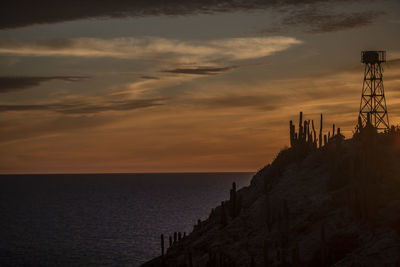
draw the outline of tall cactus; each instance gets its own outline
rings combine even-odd
[[[234,181],[232,184],[232,189],[230,191],[230,215],[233,219],[234,218],[236,217],[237,207],[237,199],[236,188],[236,184]]]
[[[274,223],[273,218],[271,206],[269,195],[267,195],[266,198],[266,219],[268,231],[270,232],[272,231],[273,223]]]
[[[319,140],[319,148],[323,147],[322,146],[322,137],[323,121],[323,116],[321,112],[320,119],[320,125]]]
[[[308,132],[308,121],[305,120],[304,123],[303,131],[302,136],[303,138],[302,139],[303,143],[305,143],[307,138]]]
[[[227,224],[227,220],[225,208],[224,202],[221,202],[221,228],[225,227]]]
[[[268,267],[269,265],[269,250],[268,241],[266,238],[264,241],[263,253],[264,261],[264,267]]]
[[[303,121],[302,123],[303,114],[304,113],[300,112],[299,123],[299,127],[298,140],[302,140],[303,139],[302,135],[303,131]]]
[[[314,120],[312,120],[312,124],[313,138],[313,146],[315,150],[317,144],[316,141],[316,131],[314,125]]]
[[[290,125],[289,123],[290,129],[290,146],[293,147],[294,147],[295,143],[295,126],[293,124],[292,120],[290,120]]]
[[[298,267],[302,264],[301,263],[299,252],[299,248],[298,243],[296,243],[292,250],[292,266],[294,267]]]
[[[188,255],[189,267],[193,267],[193,259],[191,251],[189,251]]]
[[[320,232],[321,238],[321,264],[325,264],[326,260],[327,253],[326,248],[326,243],[325,230],[325,226],[323,223],[321,226],[321,234]]]
[[[161,255],[163,258],[164,254],[164,236],[165,235],[161,234]]]

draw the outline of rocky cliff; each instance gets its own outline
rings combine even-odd
[[[400,266],[400,130],[394,127],[384,133],[378,133],[371,127],[359,127],[352,139],[344,140],[340,132],[329,134],[322,144],[322,134],[317,138],[310,121],[302,123],[300,118],[298,134],[290,124],[291,140],[291,147],[281,151],[272,163],[260,170],[253,178],[250,185],[239,190],[234,185],[230,191],[230,198],[212,210],[208,219],[197,224],[189,235],[166,238],[165,237],[165,254],[148,262],[142,266],[185,266],[190,267],[221,266]]]

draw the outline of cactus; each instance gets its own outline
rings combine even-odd
[[[268,267],[269,263],[268,242],[268,241],[266,238],[264,241],[263,253],[264,261],[264,267]]]
[[[164,254],[164,236],[165,235],[161,234],[161,255],[163,258]]]
[[[290,120],[290,146],[293,147],[294,147],[295,141],[295,135],[294,137],[295,131],[295,126],[293,124],[292,120]]]
[[[272,231],[273,223],[274,223],[272,213],[270,201],[268,194],[266,197],[266,219],[268,231],[270,232]]]
[[[172,238],[172,236],[169,236],[169,247],[171,247],[173,243]]]
[[[285,248],[288,243],[289,233],[289,210],[288,205],[286,200],[284,200],[283,203],[282,212],[282,216],[280,216],[280,227],[281,243]]]
[[[285,198],[283,205],[283,210],[284,224],[285,228],[284,230],[287,237],[288,237],[289,227],[289,221],[290,217],[288,203],[287,205],[287,201]]]
[[[202,227],[202,223],[201,219],[198,219],[197,223],[197,227],[200,231]]]
[[[299,127],[298,140],[302,140],[303,124],[302,120],[303,114],[304,113],[300,112],[299,123]]]
[[[240,195],[237,196],[236,212],[236,216],[238,216],[240,213],[242,205],[242,196]]]
[[[181,241],[182,237],[182,233],[180,232],[178,232],[178,241]]]
[[[328,145],[327,144],[327,136],[325,133],[324,138],[324,146]]]
[[[192,254],[189,250],[188,255],[189,267],[193,267],[193,259]]]
[[[315,149],[317,144],[316,141],[316,131],[314,125],[314,120],[312,120],[312,125],[313,139],[313,146]]]
[[[324,264],[325,264],[326,260],[326,243],[325,230],[325,226],[323,223],[321,226],[321,263]]]
[[[319,148],[323,147],[322,146],[322,137],[323,121],[323,116],[321,113],[320,118],[320,125],[319,140]]]
[[[174,232],[174,239],[173,243],[175,244],[177,241],[177,232]]]
[[[236,184],[234,181],[232,184],[232,189],[230,191],[230,215],[233,219],[234,218],[236,217],[237,207],[237,199],[236,188]]]
[[[336,136],[335,135],[335,124],[333,124],[333,127],[332,131],[333,129],[332,133],[332,137]]]
[[[256,266],[254,256],[251,256],[250,267],[255,267]]]
[[[306,121],[304,121],[304,125],[303,129],[302,138],[303,143],[306,142],[307,137],[308,133],[308,122]]]
[[[225,227],[227,225],[227,221],[225,207],[224,202],[221,202],[221,228]]]
[[[299,249],[298,243],[296,243],[294,248],[292,250],[292,265],[293,267],[297,267],[300,266],[301,262],[300,260]]]

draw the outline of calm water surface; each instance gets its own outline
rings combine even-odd
[[[240,187],[248,185],[252,176],[251,173],[201,173],[196,174],[118,174],[52,175],[0,175],[0,266],[57,266],[137,266],[159,254],[160,233],[169,234],[175,231],[190,232],[198,218],[205,219],[213,207],[229,197],[229,190],[234,180]]]

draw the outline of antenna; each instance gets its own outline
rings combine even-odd
[[[389,121],[384,92],[383,77],[383,70],[382,63],[386,63],[386,51],[362,51],[361,56],[361,62],[365,64],[364,76],[360,106],[359,116],[359,120],[362,124],[363,127],[369,123],[378,130],[389,129]]]

